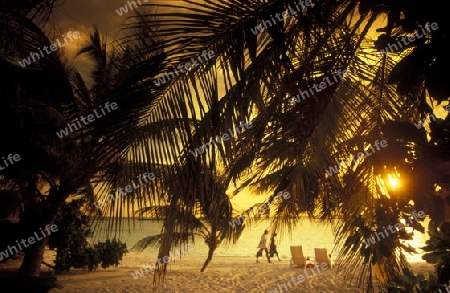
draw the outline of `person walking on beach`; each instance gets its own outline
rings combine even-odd
[[[275,243],[274,237],[277,236],[276,232],[274,232],[270,240],[270,257],[272,257],[276,254],[277,257],[280,262],[282,260],[279,257],[277,249]]]
[[[256,262],[259,263],[258,257],[261,256],[262,256],[262,252],[263,250],[265,251],[268,262],[271,263],[270,257],[269,256],[269,252],[267,248],[267,242],[266,235],[270,232],[267,230],[265,230],[262,236],[258,246],[259,250],[256,255]]]

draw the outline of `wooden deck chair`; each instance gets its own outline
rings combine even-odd
[[[325,248],[316,248],[314,249],[315,253],[315,263],[326,263],[329,269],[330,267],[331,269],[331,261],[327,253],[327,249]]]
[[[290,267],[292,267],[294,265],[304,268],[306,265],[306,260],[303,254],[302,247],[303,246],[290,246],[290,249],[292,257],[290,261]]]

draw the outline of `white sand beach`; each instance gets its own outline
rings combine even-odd
[[[205,273],[199,273],[207,255],[207,246],[198,238],[193,248],[183,255],[181,260],[177,259],[170,263],[165,282],[157,287],[154,292],[189,293],[216,292],[251,292],[255,293],[304,292],[326,292],[347,293],[354,292],[355,281],[351,284],[333,268],[322,271],[308,279],[305,275],[305,270],[296,267],[290,268],[290,245],[302,245],[305,257],[309,257],[314,260],[314,247],[325,247],[332,256],[331,260],[333,265],[337,253],[332,251],[334,239],[330,228],[314,222],[304,221],[293,232],[292,238],[287,236],[281,237],[278,249],[281,262],[272,257],[272,263],[268,263],[264,256],[260,258],[260,263],[256,263],[255,254],[261,232],[268,223],[244,231],[237,244],[229,247],[219,245]],[[99,268],[95,271],[91,272],[79,269],[71,269],[70,273],[57,276],[58,282],[65,287],[61,289],[52,289],[50,293],[102,293],[106,292],[119,293],[129,293],[152,292],[152,273],[136,279],[131,275],[144,266],[150,267],[158,255],[157,248],[148,248],[141,253],[129,252],[125,255],[119,266],[105,269]],[[133,233],[125,234],[123,240],[127,242],[129,248],[144,236],[157,234],[161,226],[153,222],[146,221],[141,229],[133,230]],[[420,254],[407,256],[413,268],[415,274],[422,273],[426,275],[433,270],[432,266],[421,260]],[[0,265],[0,270],[17,268],[21,265],[19,260],[12,260]],[[411,243],[418,247],[422,246],[427,237],[419,233]],[[45,261],[49,263],[53,263],[55,252],[46,250]],[[298,277],[302,273],[306,280],[297,285],[293,284],[292,277]],[[42,266],[42,273],[53,273],[48,267]],[[312,276],[311,269],[307,269],[306,273]],[[356,292],[365,292],[361,290]]]
[[[353,287],[338,274],[335,268],[328,269],[315,275],[301,283],[294,285],[291,278],[304,274],[304,269],[289,266],[289,258],[281,261],[273,260],[272,264],[261,258],[260,263],[256,263],[254,258],[215,257],[205,273],[200,273],[200,269],[204,261],[203,257],[186,255],[183,259],[171,264],[164,283],[157,287],[154,292],[167,292],[182,293],[193,292],[197,293],[204,292],[250,292],[257,293],[280,292],[327,292],[346,293],[355,292]],[[58,282],[63,285],[64,289],[52,289],[50,293],[71,293],[80,292],[95,293],[112,292],[117,293],[152,292],[152,275],[150,274],[136,280],[130,275],[142,267],[142,255],[135,253],[128,253],[124,258],[120,267],[102,269],[92,272],[81,270],[73,270],[68,274],[58,276]],[[425,263],[413,263],[414,273],[425,273],[432,270],[432,266]],[[291,279],[291,289],[286,283]],[[306,273],[312,274],[310,269],[306,269]],[[286,284],[286,289],[282,284]]]

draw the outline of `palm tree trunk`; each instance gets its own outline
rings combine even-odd
[[[42,262],[44,251],[48,241],[48,237],[43,239],[30,246],[26,253],[19,271],[19,274],[25,276],[39,276],[40,274],[41,260]]]
[[[42,206],[40,204],[37,213],[34,212],[32,207],[28,207],[36,217],[34,219],[36,223],[35,225],[29,225],[35,227],[44,227],[47,225],[52,225],[55,221],[58,213],[61,209],[69,192],[65,190],[59,190],[56,188],[50,189],[48,198]],[[41,264],[47,243],[48,243],[48,236],[27,247],[26,249],[24,259],[19,270],[19,274],[23,276],[39,276]],[[34,220],[30,215],[24,220],[30,222]],[[30,231],[31,232],[38,232],[38,230]]]
[[[208,256],[205,262],[204,263],[203,267],[201,268],[200,272],[204,272],[211,261],[213,256],[213,254],[216,248],[214,247],[209,246]]]
[[[204,272],[211,261],[215,250],[217,247],[217,233],[216,235],[217,228],[216,224],[213,222],[211,225],[211,234],[208,244],[209,249],[207,258],[203,266],[200,271],[200,272]]]

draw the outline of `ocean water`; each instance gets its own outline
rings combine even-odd
[[[309,256],[314,260],[314,248],[326,248],[328,252],[332,254],[332,261],[338,252],[340,247],[335,247],[335,242],[331,226],[304,218],[294,229],[291,235],[282,235],[279,231],[275,239],[280,258],[288,261],[290,258],[290,245],[302,245],[305,257]],[[221,245],[215,250],[214,257],[255,257],[260,238],[264,231],[271,226],[268,220],[250,227],[246,227],[236,244],[232,244],[228,247]],[[120,235],[119,239],[127,244],[128,249],[134,245],[141,239],[145,237],[161,233],[162,221],[146,220],[142,221],[130,219],[131,226],[129,228],[126,222],[122,229],[112,230]],[[206,257],[208,249],[202,237],[196,237],[193,245],[193,249],[189,251],[189,255]],[[419,247],[423,246],[428,238],[428,234],[423,234],[419,232],[415,232],[414,239],[406,242],[415,247]],[[105,229],[96,229],[91,242],[103,241],[108,238]],[[151,247],[142,252],[143,256],[157,256],[158,252],[158,248]],[[419,254],[407,255],[409,262],[425,262],[421,259],[420,248]],[[426,228],[429,221],[426,221],[421,224]],[[265,254],[263,254],[262,262],[265,260]],[[107,221],[100,221],[104,225]]]

